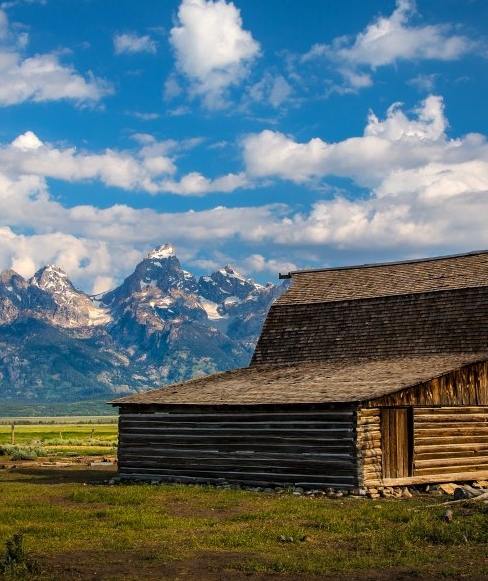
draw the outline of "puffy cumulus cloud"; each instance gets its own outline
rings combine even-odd
[[[114,51],[116,55],[127,53],[131,54],[140,53],[150,53],[155,54],[157,50],[157,43],[148,35],[144,35],[140,36],[134,33],[127,33],[123,34],[117,34],[113,36]]]
[[[55,264],[67,272],[74,281],[84,283],[84,292],[93,292],[95,287],[100,288],[100,280],[107,282],[109,278],[108,274],[116,270],[117,256],[113,257],[107,246],[104,242],[86,239],[62,232],[29,235],[21,234],[15,234],[9,227],[0,227],[0,258],[1,264],[11,268],[26,278],[30,278],[36,270],[49,263]],[[94,285],[89,284],[95,280]],[[104,272],[108,275],[99,274]]]
[[[268,273],[275,276],[278,272],[284,274],[297,269],[297,265],[287,259],[269,259],[261,254],[252,254],[244,259],[243,262],[242,272],[247,273]]]
[[[397,249],[397,253],[428,254],[431,248],[463,248],[467,250],[488,246],[488,231],[484,225],[484,217],[488,210],[488,145],[485,135],[469,134],[458,139],[449,139],[446,134],[448,123],[444,115],[442,99],[431,95],[409,117],[397,103],[389,108],[384,120],[370,113],[363,135],[335,143],[328,143],[317,137],[306,143],[298,143],[289,136],[267,130],[243,140],[243,152],[248,173],[255,178],[277,178],[306,184],[333,176],[348,178],[357,186],[368,190],[368,195],[357,199],[338,196],[334,199],[317,202],[307,211],[290,214],[266,226],[267,231],[255,229],[258,238],[280,245],[288,244],[292,248],[320,246],[324,249]]]
[[[76,285],[87,292],[95,294],[107,289],[110,284],[120,283],[151,248],[170,240],[177,247],[179,256],[184,256],[188,261],[199,256],[207,260],[233,239],[257,235],[250,233],[255,227],[270,222],[278,210],[275,206],[256,208],[233,208],[217,207],[205,211],[176,213],[132,208],[121,204],[103,209],[88,205],[66,208],[50,197],[48,192],[35,181],[25,185],[19,177],[17,182],[5,180],[3,186],[0,180],[0,197],[2,208],[0,219],[0,269],[13,267],[25,277],[29,277],[39,268],[47,263],[56,264],[65,270]],[[9,204],[2,202],[10,197]]]
[[[246,186],[248,182],[243,174],[230,174],[213,179],[209,179],[198,173],[193,172],[177,180],[168,178],[178,172],[173,159],[177,150],[190,148],[199,144],[198,140],[188,140],[180,144],[173,141],[157,142],[152,136],[145,134],[137,134],[134,138],[141,146],[135,151],[120,151],[109,149],[97,154],[84,151],[78,151],[72,147],[61,149],[42,142],[33,132],[28,131],[13,140],[11,144],[0,146],[0,160],[5,174],[37,176],[44,178],[54,178],[71,182],[87,180],[100,180],[104,185],[117,187],[130,191],[143,191],[150,194],[169,193],[200,196],[210,192],[222,192],[227,193]]]
[[[416,13],[416,6],[414,0],[397,0],[396,8],[389,17],[380,16],[369,25],[353,39],[342,37],[335,39],[331,45],[317,44],[302,58],[303,62],[323,58],[332,63],[343,77],[343,86],[335,88],[340,92],[355,90],[372,85],[371,74],[361,69],[372,71],[379,67],[392,65],[399,61],[412,61],[435,60],[447,61],[459,59],[469,53],[478,51],[482,52],[480,45],[466,36],[456,33],[455,27],[449,24],[423,25],[416,26],[411,23]]]
[[[162,183],[165,190],[174,194],[185,195],[201,196],[211,192],[216,192],[229,193],[239,189],[244,188],[250,184],[244,173],[234,174],[229,174],[213,180],[206,178],[198,172],[193,172],[183,177],[179,182],[169,180]]]
[[[11,144],[13,148],[24,152],[31,151],[35,150],[43,146],[42,141],[31,131],[26,131],[25,133],[18,136]]]
[[[388,65],[400,60],[423,60],[427,59],[446,60],[457,59],[474,49],[473,42],[467,37],[453,33],[453,27],[449,25],[439,25],[409,26],[409,21],[415,10],[415,3],[411,0],[397,0],[397,7],[390,17],[380,17],[367,27],[365,31],[358,34],[352,46],[337,47],[337,55],[339,59],[356,64],[364,64],[373,67]]]
[[[96,78],[90,73],[85,77],[81,75],[70,65],[63,65],[56,54],[40,54],[25,58],[19,53],[19,47],[25,47],[28,38],[24,35],[15,35],[9,27],[8,18],[4,10],[0,10],[0,75],[2,79],[0,86],[0,106],[7,106],[21,103],[27,101],[41,102],[68,99],[79,103],[96,102],[106,95],[112,93],[112,88],[106,81]]]
[[[485,154],[484,140],[473,146],[477,138],[470,135],[458,140],[449,140],[445,133],[447,122],[444,115],[442,98],[430,95],[414,113],[414,117],[407,116],[398,103],[388,109],[385,119],[379,119],[374,113],[370,113],[363,136],[353,137],[337,143],[329,143],[319,138],[313,138],[307,143],[299,143],[282,133],[266,130],[258,134],[249,135],[242,141],[244,158],[248,174],[260,178],[273,176],[299,183],[320,179],[332,175],[353,179],[360,187],[377,188],[394,170],[421,167],[429,163],[451,160],[454,164],[464,159],[471,159],[473,155],[480,157]]]
[[[159,176],[174,173],[175,167],[170,158],[153,148],[149,151],[143,148],[134,156],[128,152],[107,149],[103,153],[95,154],[84,152],[79,152],[74,148],[58,149],[49,144],[42,143],[37,136],[31,132],[27,132],[14,140],[11,144],[0,148],[0,159],[5,169],[18,174],[33,175],[54,178],[71,182],[86,180],[97,179],[106,185],[119,187],[129,190],[140,190],[156,193],[160,190],[154,180]]]
[[[250,63],[259,55],[260,49],[259,43],[254,40],[250,32],[244,30],[240,13],[233,3],[222,0],[183,0],[179,8],[177,25],[170,31],[170,41],[175,53],[177,69],[190,80],[192,94],[201,96],[207,108],[218,108],[224,105],[226,89],[237,84],[245,77]]]

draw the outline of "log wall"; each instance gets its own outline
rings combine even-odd
[[[224,480],[230,483],[273,486],[294,485],[308,488],[323,487],[354,488],[358,487],[356,432],[356,414],[352,405],[338,409],[296,410],[296,408],[267,410],[185,408],[173,411],[149,411],[136,414],[134,409],[121,409],[119,421],[119,441],[118,458],[119,476],[124,479],[134,479],[158,481],[197,482],[219,483]]]
[[[382,479],[382,457],[381,434],[381,415],[379,407],[372,409],[360,409],[357,413],[357,419],[358,423],[357,432],[358,463],[359,475],[359,482],[360,486],[368,486],[370,482],[376,482]]]
[[[488,407],[453,407],[451,408],[414,408],[414,476],[419,477],[430,475],[439,476],[447,473],[451,479],[464,473],[488,472]]]
[[[357,413],[358,419],[358,451],[360,471],[360,482],[362,486],[391,485],[389,486],[455,481],[459,482],[488,478],[488,406],[454,406],[450,407],[413,407],[413,476],[399,478],[386,478],[383,466],[381,419],[381,408],[360,409]]]

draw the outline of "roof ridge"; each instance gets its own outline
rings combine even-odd
[[[368,263],[353,265],[326,267],[314,269],[307,269],[292,271],[290,271],[286,274],[279,273],[279,279],[285,279],[292,278],[292,275],[342,270],[349,270],[380,267],[389,266],[439,261],[478,255],[488,254],[488,249],[483,250],[476,250],[465,253],[461,253],[448,255],[442,255],[438,256],[403,260],[387,262],[372,263]]]

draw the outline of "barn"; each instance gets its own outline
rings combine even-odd
[[[272,305],[249,366],[111,401],[119,408],[118,477],[129,480],[228,483],[264,486],[296,485],[307,488],[328,487],[352,489],[382,485],[391,486],[488,478],[488,250],[473,253],[420,260],[292,272],[290,289]]]

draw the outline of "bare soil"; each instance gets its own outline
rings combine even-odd
[[[106,552],[88,552],[72,553],[59,556],[54,563],[44,563],[40,560],[41,568],[49,571],[49,579],[60,581],[93,581],[97,580],[110,581],[255,581],[387,581],[439,581],[439,575],[425,575],[394,568],[387,570],[367,570],[354,573],[340,574],[331,576],[301,575],[276,572],[250,572],[242,571],[237,568],[242,561],[242,555],[231,553],[204,553],[188,559],[163,564],[152,562],[151,555],[127,552],[123,554]],[[454,581],[480,581],[479,577],[472,577],[468,573],[450,578]]]

